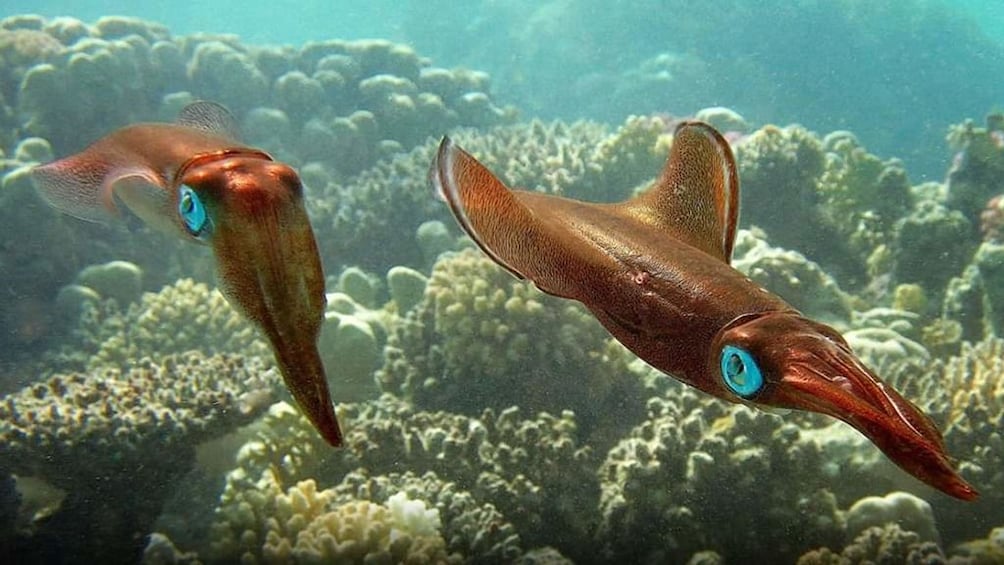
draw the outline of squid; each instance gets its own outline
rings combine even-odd
[[[194,243],[212,247],[220,288],[230,303],[256,326],[268,340],[285,383],[298,406],[329,445],[340,446],[343,437],[332,404],[327,378],[317,347],[325,306],[324,277],[317,246],[303,201],[303,187],[297,174],[290,166],[274,161],[266,152],[240,144],[235,120],[225,108],[213,102],[199,101],[184,107],[175,123],[144,123],[127,126],[108,134],[79,153],[32,169],[32,176],[39,193],[58,210],[84,220],[104,222],[123,217],[123,208],[150,226]]]
[[[494,261],[520,279],[527,279],[545,293],[582,302],[613,336],[647,363],[684,383],[726,401],[768,408],[799,409],[833,416],[856,428],[902,469],[936,489],[961,500],[974,500],[979,493],[961,477],[948,457],[942,435],[927,415],[881,380],[857,358],[838,331],[810,319],[730,266],[739,210],[739,177],[730,145],[712,126],[691,120],[678,125],[666,165],[657,180],[641,194],[622,203],[590,203],[530,191],[512,190],[477,160],[445,136],[431,165],[430,180],[464,231]]]

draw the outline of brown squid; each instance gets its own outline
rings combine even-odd
[[[429,176],[463,228],[486,254],[516,276],[531,280],[542,292],[582,302],[619,341],[648,363],[683,382],[722,399],[759,406],[800,409],[828,414],[854,426],[905,471],[947,494],[969,501],[978,494],[956,471],[947,456],[942,436],[929,418],[864,366],[836,330],[807,318],[730,266],[739,209],[739,180],[731,148],[717,131],[701,122],[686,122],[677,127],[668,161],[659,179],[641,195],[620,204],[597,204],[509,188],[478,161],[444,137]]]
[[[273,160],[266,152],[240,144],[232,114],[216,103],[201,101],[185,106],[175,124],[145,123],[124,127],[102,138],[78,154],[35,168],[32,175],[41,194],[60,211],[86,220],[101,221],[117,218],[124,207],[150,225],[213,249],[222,293],[267,336],[286,384],[296,402],[328,443],[339,446],[343,438],[331,402],[327,378],[316,346],[325,308],[324,277],[315,239],[303,202],[303,187],[293,168]]]

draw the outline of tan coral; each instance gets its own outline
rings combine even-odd
[[[115,309],[92,308],[86,311],[77,334],[83,339],[82,350],[93,351],[87,363],[90,367],[110,366],[127,367],[143,356],[155,357],[194,350],[209,354],[228,352],[271,358],[268,347],[248,322],[236,312],[219,292],[191,279],[181,279],[157,292],[144,294],[138,303],[131,305],[125,312]]]
[[[212,532],[211,559],[218,561],[240,560],[245,563],[318,563],[329,562],[362,563],[383,562],[406,563],[457,563],[462,553],[469,559],[518,555],[518,539],[490,506],[479,506],[465,493],[461,493],[432,474],[419,478],[411,474],[371,477],[358,471],[349,474],[344,482],[330,489],[319,491],[313,479],[304,480],[283,491],[274,474],[265,471],[252,489],[231,490],[233,482],[222,500]]]
[[[364,468],[374,475],[393,472],[403,464],[415,473],[432,472],[461,486],[482,501],[491,502],[508,519],[519,525],[519,532],[529,543],[547,543],[542,537],[546,524],[561,524],[567,530],[586,534],[591,520],[577,509],[582,500],[594,499],[597,491],[590,449],[583,449],[576,440],[576,424],[571,412],[558,417],[542,414],[534,419],[524,419],[515,407],[499,413],[487,409],[479,419],[441,412],[416,411],[404,403],[385,395],[379,401],[339,406],[338,416],[353,425],[347,426],[344,450],[331,451],[313,432],[304,418],[287,405],[275,406],[264,420],[259,438],[246,444],[238,456],[238,467],[228,474],[226,488],[220,504],[220,531],[213,534],[227,555],[262,541],[260,530],[248,525],[260,524],[268,496],[277,487],[312,478],[324,485],[335,484],[353,469]],[[451,551],[472,551],[451,545]],[[484,551],[498,551],[485,546]]]
[[[515,404],[530,412],[572,410],[586,429],[602,428],[613,435],[641,416],[643,385],[626,367],[632,358],[581,305],[552,297],[511,276],[478,251],[468,250],[442,258],[435,266],[426,287],[425,298],[388,340],[384,364],[377,376],[384,390],[413,400],[419,408],[451,410],[474,415],[488,407],[499,411]],[[611,428],[599,421],[610,421]],[[612,403],[618,408],[604,408]]]

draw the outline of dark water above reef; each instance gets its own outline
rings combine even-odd
[[[0,393],[0,563],[568,562],[719,563],[1004,562],[1004,81],[1004,16],[998,2],[793,2],[571,1],[206,3],[13,2],[0,7]],[[429,186],[429,166],[445,133],[512,186],[594,202],[623,201],[660,174],[678,121],[695,116],[721,130],[734,152],[743,193],[732,266],[807,315],[839,330],[862,361],[933,420],[960,475],[981,493],[976,502],[962,502],[918,482],[851,427],[826,416],[804,412],[777,414],[715,399],[646,365],[616,341],[585,308],[514,279],[473,245]],[[199,99],[218,101],[232,112],[246,142],[296,169],[326,279],[320,350],[346,445],[332,449],[294,407],[267,339],[216,289],[220,250],[152,229],[128,212],[119,223],[90,223],[59,213],[39,198],[29,172],[131,123],[172,121],[186,104]],[[162,136],[125,143],[158,165],[134,158],[125,164],[158,175],[178,168]],[[302,263],[276,244],[269,277]],[[115,193],[122,210],[135,210],[130,194]],[[613,318],[615,322],[647,331],[644,321]],[[107,151],[88,166],[120,158]],[[273,239],[244,247],[271,250]]]

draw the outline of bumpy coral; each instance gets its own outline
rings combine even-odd
[[[868,256],[876,246],[890,242],[896,220],[908,212],[912,203],[909,183],[902,165],[898,160],[883,161],[865,150],[853,135],[846,132],[833,132],[825,137],[823,143],[826,154],[826,170],[820,179],[818,188],[824,217],[837,228],[843,239],[848,242],[858,256]]]
[[[969,541],[958,545],[952,551],[953,557],[958,556],[968,560],[962,562],[985,563],[1000,563],[1004,562],[1004,527],[997,527],[991,531],[985,539]]]
[[[973,516],[979,516],[978,525],[987,528],[1004,522],[1004,437],[999,426],[1004,419],[1004,381],[999,376],[1004,373],[1004,340],[992,338],[975,345],[964,344],[959,355],[944,362],[936,362],[925,368],[921,362],[906,363],[886,371],[887,382],[907,397],[917,400],[922,407],[942,428],[948,452],[959,459],[959,468],[964,477],[981,490],[981,499],[964,509],[940,497],[931,500],[946,539],[958,539],[973,528]]]
[[[971,237],[972,226],[962,213],[931,201],[923,201],[910,213],[897,222],[892,247],[894,251],[894,276],[898,283],[916,283],[936,295],[940,295],[951,277],[959,273],[972,255],[974,244]],[[933,268],[932,259],[937,261],[937,268]]]
[[[1004,242],[1004,195],[997,195],[988,200],[984,208],[980,214],[980,233],[985,241],[990,241],[999,243]]]
[[[984,292],[986,312],[986,320],[994,335],[1004,335],[1004,244],[989,242],[983,242],[976,251],[973,258],[973,264],[978,269]]]
[[[864,282],[866,260],[880,244],[890,244],[895,221],[909,210],[912,200],[905,174],[897,161],[884,162],[869,153],[847,132],[834,132],[822,140],[816,135],[798,126],[783,128],[766,126],[739,141],[735,149],[743,186],[742,201],[744,221],[763,228],[779,246],[800,251],[849,283],[860,284]]]
[[[385,41],[330,41],[295,47],[259,48],[241,44],[235,37],[204,35],[173,37],[165,27],[133,18],[107,17],[91,25],[67,18],[48,20],[34,15],[0,19],[0,151],[15,158],[3,159],[4,189],[0,201],[0,217],[8,227],[0,256],[5,266],[0,282],[15,297],[0,306],[0,321],[16,330],[2,336],[3,351],[15,352],[53,337],[51,300],[82,266],[118,259],[132,260],[147,272],[146,284],[161,284],[180,275],[209,280],[208,271],[170,270],[198,252],[174,253],[183,244],[141,231],[129,236],[61,217],[36,197],[25,166],[82,149],[112,129],[136,122],[173,120],[182,104],[195,98],[212,98],[230,107],[261,144],[294,165],[312,164],[310,181],[324,186],[334,177],[343,178],[372,166],[379,159],[421,143],[428,137],[461,126],[484,126],[513,122],[515,113],[492,102],[488,77],[482,72],[434,68],[409,47]],[[19,139],[51,144],[52,151],[20,152]],[[384,88],[404,83],[412,85],[407,92]],[[164,249],[164,253],[149,254],[153,246]]]
[[[85,363],[88,367],[113,366],[126,368],[142,357],[149,356],[154,358],[194,350],[210,355],[218,353],[239,353],[270,358],[271,354],[267,346],[247,320],[234,310],[220,293],[190,279],[181,279],[155,293],[146,293],[139,302],[131,305],[124,311],[110,304],[87,305],[76,331],[79,342],[71,351],[78,355],[83,352],[89,355]]]
[[[259,107],[272,108],[288,117],[290,128],[313,142],[294,144],[308,150],[316,146],[336,150],[332,155],[307,151],[308,160],[324,160],[343,174],[358,172],[375,162],[388,143],[399,149],[413,147],[429,136],[462,125],[483,127],[513,121],[514,110],[496,106],[491,99],[488,76],[480,72],[435,68],[408,47],[383,40],[314,42],[297,49],[286,47],[259,48],[242,45],[235,37],[206,35],[173,38],[165,27],[133,18],[107,17],[90,26],[68,18],[49,21],[45,18],[7,18],[0,23],[0,71],[6,90],[0,98],[27,118],[21,125],[24,131],[50,139],[61,152],[79,148],[111,127],[162,116],[161,105],[177,92],[190,92],[197,97],[215,99],[231,107],[241,117]],[[360,111],[369,116],[364,125],[355,118]],[[60,95],[65,92],[75,92],[72,101]],[[354,155],[338,150],[354,147]]]
[[[844,527],[833,496],[828,489],[827,459],[815,442],[802,440],[800,426],[746,407],[727,405],[682,388],[670,397],[649,400],[649,418],[609,452],[598,474],[602,482],[600,539],[609,557],[632,562],[678,560],[711,546],[731,560],[747,555],[770,556],[772,561],[782,562],[815,545],[839,539]]]
[[[332,492],[326,491],[318,492],[314,481],[308,480],[299,483],[274,498],[273,515],[266,522],[265,542],[262,548],[262,558],[265,563],[306,562],[369,563],[376,561],[417,564],[426,563],[458,563],[460,556],[446,554],[444,540],[439,532],[441,526],[438,510],[428,510],[422,500],[411,500],[402,492],[392,495],[384,505],[364,500],[331,505]]]
[[[732,265],[762,286],[777,294],[808,316],[831,323],[848,321],[851,314],[849,301],[833,278],[822,270],[818,265],[797,252],[770,247],[762,230],[740,230],[737,234]]]
[[[467,493],[429,473],[419,477],[411,473],[372,477],[361,469],[348,474],[341,483],[319,492],[314,480],[304,480],[285,490],[277,481],[274,474],[265,473],[252,487],[239,492],[228,486],[211,532],[209,554],[212,561],[273,562],[303,561],[316,562],[370,562],[391,557],[393,562],[412,563],[457,562],[462,555],[467,561],[500,562],[518,557],[522,552],[517,535],[492,506],[479,504]]]
[[[88,373],[57,375],[5,398],[0,404],[0,453],[11,470],[28,475],[39,475],[69,490],[89,481],[98,480],[122,466],[127,468],[138,459],[191,449],[200,440],[215,436],[248,421],[263,411],[262,401],[274,392],[280,381],[255,358],[229,357],[206,357],[192,353],[182,356],[169,356],[157,363],[150,361],[134,362],[128,371],[115,368],[96,369]]]
[[[204,357],[195,353],[165,359],[159,363],[140,361],[127,371],[110,368],[52,377],[5,398],[0,404],[0,459],[7,470],[20,475],[41,477],[69,493],[59,510],[43,524],[24,550],[31,551],[31,543],[87,561],[104,562],[140,555],[142,541],[171,490],[195,461],[195,447],[202,441],[222,435],[255,419],[269,404],[279,387],[279,377],[256,360],[237,357]]]
[[[414,473],[432,472],[482,501],[490,503],[517,526],[520,536],[527,542],[540,542],[545,524],[583,533],[588,527],[588,519],[575,510],[595,499],[595,479],[591,476],[589,451],[576,447],[574,418],[568,413],[559,418],[544,414],[533,420],[521,420],[516,408],[497,414],[487,409],[480,419],[444,413],[418,412],[386,395],[378,402],[339,406],[339,417],[346,429],[345,449],[333,452],[319,440],[305,419],[285,404],[274,407],[264,421],[260,439],[244,445],[238,457],[238,467],[229,474],[219,510],[225,533],[213,537],[229,541],[220,548],[228,555],[248,549],[243,532],[264,520],[252,516],[270,490],[262,484],[290,484],[312,477],[320,484],[335,484],[351,470],[362,467],[375,476],[392,472],[403,464]],[[470,556],[473,546],[457,547],[455,543],[479,544],[479,551],[512,553],[498,544],[508,545],[512,530],[497,531],[479,542],[466,525],[466,533],[446,534],[449,549]],[[262,543],[262,535],[250,536],[251,545]]]
[[[940,538],[930,504],[915,495],[903,492],[894,492],[882,497],[867,497],[857,501],[847,510],[846,517],[848,538],[857,536],[870,527],[881,527],[888,523],[894,523],[907,530],[916,533],[922,541],[940,543]]]
[[[839,553],[826,548],[811,551],[804,554],[797,561],[798,565],[853,565],[871,563],[920,563],[937,565],[949,563],[936,543],[922,540],[916,533],[905,530],[895,523],[890,523],[880,527],[873,527],[866,530],[859,535]]]
[[[643,389],[639,380],[627,369],[628,355],[581,305],[547,296],[526,283],[518,281],[478,251],[468,250],[441,259],[433,269],[423,301],[390,337],[378,378],[384,390],[409,398],[423,409],[446,409],[477,415],[486,407],[501,410],[515,404],[532,412],[572,410],[587,433],[597,426],[612,434],[631,425],[641,414]]]
[[[825,171],[826,160],[821,141],[814,135],[801,127],[793,126],[784,129],[773,126],[765,126],[739,141],[735,148],[742,187],[741,208],[744,222],[764,228],[777,244],[783,247],[803,250],[811,255],[821,244],[817,230],[824,226],[832,232],[832,228],[826,225],[815,207],[818,201],[816,190],[819,180]]]

